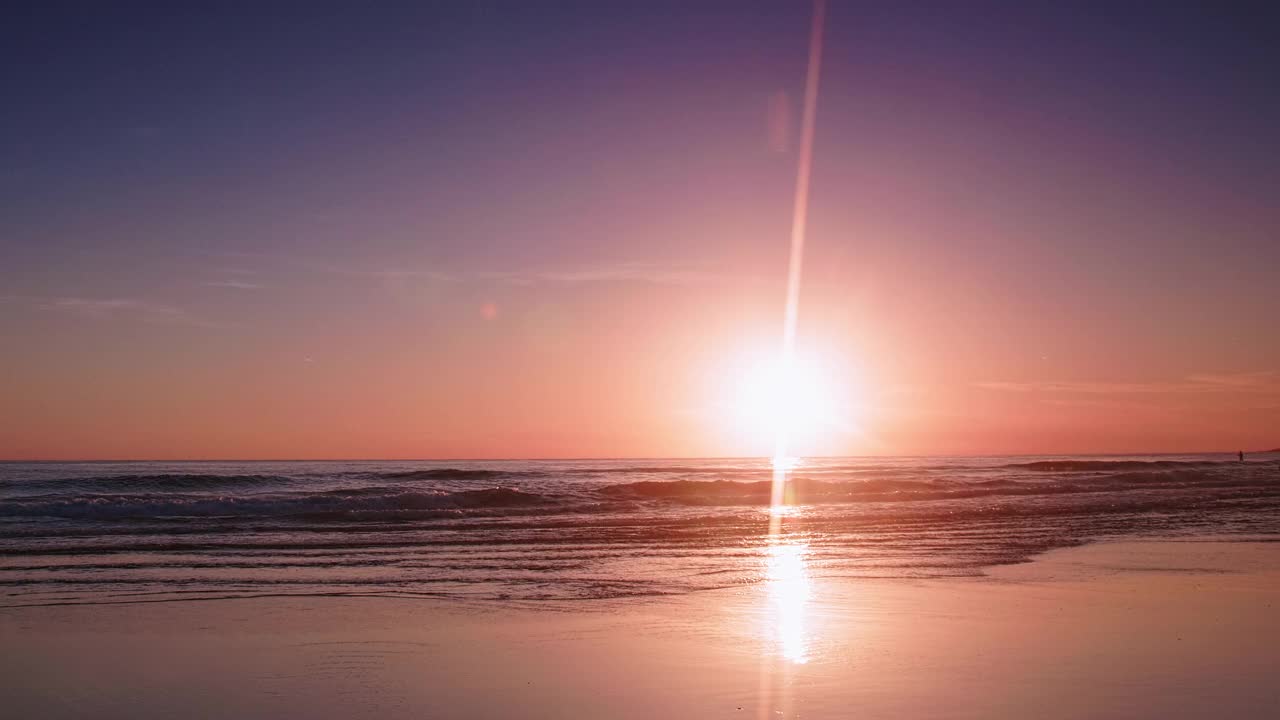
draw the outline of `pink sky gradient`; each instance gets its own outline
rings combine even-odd
[[[88,36],[51,16],[42,31],[3,44],[20,73],[0,79],[23,111],[0,118],[0,152],[13,161],[0,176],[0,458],[477,458],[768,455],[769,444],[736,431],[724,397],[741,356],[773,351],[780,334],[809,8],[759,2],[724,11],[682,7],[539,13],[515,5],[482,18],[460,10],[399,10],[297,25],[288,17],[150,15]],[[1276,86],[1257,57],[1275,53],[1239,18],[1205,18],[1117,14],[1098,26],[1082,15],[1009,8],[997,24],[981,12],[887,10],[871,15],[837,4],[828,19],[798,345],[830,366],[833,400],[849,420],[796,449],[815,454],[1123,453],[1255,450],[1280,446],[1279,242]]]

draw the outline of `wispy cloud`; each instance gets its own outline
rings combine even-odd
[[[1016,382],[992,381],[975,383],[976,387],[992,391],[1068,395],[1127,395],[1220,393],[1235,392],[1259,394],[1280,394],[1280,373],[1272,370],[1235,373],[1204,373],[1188,375],[1178,380],[1159,382],[1104,382],[1048,381]]]
[[[690,285],[713,281],[723,276],[705,269],[684,265],[629,261],[558,267],[491,268],[469,269],[415,266],[411,264],[377,267],[361,264],[276,254],[244,252],[217,252],[216,256],[259,262],[268,267],[295,272],[342,275],[385,281],[409,282],[413,281],[459,283],[475,282],[525,286],[548,285],[577,285],[624,282],[669,285]]]
[[[99,299],[75,297],[59,297],[37,301],[35,305],[40,308],[66,313],[88,318],[99,318],[126,317],[149,323],[189,325],[204,327],[220,327],[224,324],[204,319],[180,307],[138,299],[118,298]]]
[[[1259,388],[1265,388],[1280,391],[1280,372],[1267,370],[1251,372],[1219,374],[1195,374],[1187,377],[1188,382],[1207,387],[1215,387],[1223,389],[1236,388],[1244,390],[1255,390]]]
[[[220,281],[203,282],[202,285],[209,287],[244,290],[253,290],[262,289],[264,285],[256,283],[245,282],[236,280],[224,280]]]
[[[640,263],[621,263],[617,264],[563,268],[535,268],[500,270],[375,269],[329,267],[329,271],[350,275],[364,276],[387,280],[414,280],[449,282],[483,282],[522,286],[551,285],[575,285],[617,282],[628,282],[667,285],[690,285],[713,280],[718,276],[709,272],[687,268]]]
[[[491,273],[492,279],[513,284],[577,284],[625,281],[665,285],[689,285],[712,280],[718,277],[710,272],[685,268],[633,263],[615,265],[556,270],[531,270]]]

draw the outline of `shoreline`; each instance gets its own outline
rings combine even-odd
[[[1280,704],[1280,691],[1271,680],[1280,652],[1267,641],[1280,636],[1280,540],[1205,537],[1091,543],[1042,553],[1030,562],[995,567],[979,578],[816,580],[784,555],[761,584],[675,596],[510,605],[455,600],[300,596],[195,602],[29,607],[0,610],[0,638],[8,650],[0,664],[0,704],[19,716],[94,717],[358,717],[832,717],[855,712],[861,717],[1269,717]]]
[[[532,611],[569,612],[603,606],[606,612],[611,604],[657,603],[720,593],[740,593],[767,584],[769,580],[765,578],[753,583],[693,590],[681,593],[659,593],[595,598],[551,599],[497,599],[489,597],[466,598],[455,595],[411,593],[400,594],[343,592],[325,593],[260,593],[206,597],[168,597],[152,599],[85,601],[78,599],[24,604],[0,605],[0,619],[7,611],[51,608],[210,603],[259,600],[378,600],[421,603],[445,607],[454,605],[475,612]],[[1076,544],[1053,547],[1033,554],[1022,560],[981,566],[976,574],[929,576],[901,576],[883,575],[816,578],[812,581],[838,587],[844,583],[903,583],[907,584],[980,582],[991,581],[1025,583],[1069,579],[1062,570],[1090,568],[1099,572],[1108,570],[1108,566],[1079,562],[1075,555],[1089,556],[1115,548],[1122,553],[1145,547],[1183,544],[1191,546],[1209,544],[1228,546],[1276,543],[1280,555],[1280,535],[1257,534],[1223,535],[1148,536],[1095,539]],[[1174,572],[1232,573],[1249,571],[1248,567],[1232,565],[1230,569],[1161,567],[1128,569],[1133,571],[1154,570]]]

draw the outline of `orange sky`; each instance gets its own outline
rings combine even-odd
[[[6,411],[0,421],[0,455],[6,458],[443,458],[759,455],[772,452],[768,442],[739,432],[730,404],[742,358],[775,347],[780,279],[662,275],[642,279],[540,280],[525,284],[386,278],[344,283],[321,277],[311,292],[342,297],[322,318],[264,288],[228,307],[218,322],[139,317],[145,310],[41,308],[28,331],[37,345],[6,361]],[[800,349],[823,358],[839,406],[851,422],[804,442],[798,453],[946,454],[1183,451],[1270,447],[1280,405],[1280,375],[1252,369],[1247,353],[1229,358],[1206,345],[1215,328],[1182,338],[1138,334],[1135,316],[1072,315],[1058,333],[1040,325],[1044,307],[1020,307],[1016,298],[975,291],[981,280],[951,278],[939,268],[932,281],[902,286],[889,280],[902,269],[826,261],[815,244],[815,269],[805,293]]]

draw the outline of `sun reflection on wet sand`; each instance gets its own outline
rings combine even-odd
[[[808,661],[808,637],[806,625],[807,606],[811,596],[811,586],[806,559],[809,548],[803,544],[778,544],[769,547],[766,568],[766,580],[768,589],[769,611],[766,617],[770,633],[777,644],[777,651],[780,656],[793,663],[802,664]]]
[[[810,626],[808,613],[814,592],[808,565],[810,548],[807,543],[781,532],[781,523],[802,513],[803,509],[792,506],[770,513],[770,525],[776,531],[770,535],[764,554],[762,573],[764,582],[759,633],[764,645],[760,660],[759,704],[757,718],[790,717],[793,709],[792,686],[797,673],[812,657],[813,630]]]

